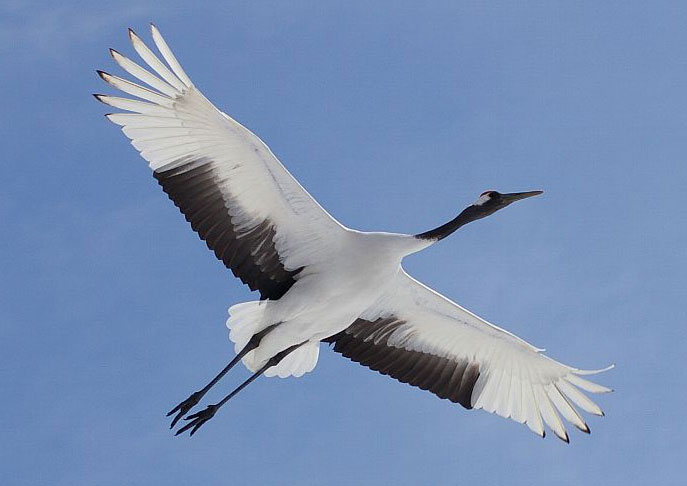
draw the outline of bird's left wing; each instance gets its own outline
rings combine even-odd
[[[151,89],[99,70],[100,76],[110,85],[138,99],[96,95],[101,102],[130,113],[114,113],[106,116],[120,126],[133,145],[148,162],[155,177],[198,234],[233,273],[254,290],[260,290],[262,298],[277,299],[287,291],[297,278],[300,270],[336,251],[336,244],[345,228],[327,213],[289,173],[264,143],[250,131],[215,107],[193,84],[156,28],[152,26],[153,39],[167,65],[130,29],[130,37],[135,50],[155,74],[111,49],[114,60],[129,74],[147,84]]]
[[[545,436],[544,423],[561,439],[568,442],[569,438],[561,416],[587,434],[589,429],[576,407],[596,415],[603,415],[603,411],[583,392],[602,393],[611,390],[581,377],[606,370],[587,371],[566,366],[543,355],[541,351],[512,334],[487,322],[412,278],[401,269],[389,291],[348,328],[327,340],[334,343],[334,350],[374,370],[461,404],[465,407],[482,409],[527,425],[535,433]]]

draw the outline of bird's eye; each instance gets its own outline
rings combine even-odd
[[[496,199],[500,197],[500,193],[499,193],[496,191],[492,191],[489,193],[489,197],[492,199]]]

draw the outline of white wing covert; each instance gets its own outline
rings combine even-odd
[[[603,393],[611,390],[581,377],[610,369],[587,371],[566,366],[547,357],[539,350],[512,334],[487,322],[412,278],[401,269],[387,294],[344,331],[329,339],[337,352],[372,369],[470,408],[482,409],[525,424],[534,432],[544,437],[544,423],[561,439],[568,442],[569,438],[561,417],[588,434],[589,428],[576,408],[595,415],[603,415],[602,411],[584,392]]]
[[[343,227],[316,202],[284,167],[265,144],[254,134],[218,109],[193,85],[155,26],[151,26],[153,39],[167,66],[152,52],[132,30],[128,31],[135,50],[155,74],[113,50],[112,57],[126,72],[148,85],[151,89],[99,70],[100,75],[108,84],[139,100],[105,95],[95,95],[103,103],[128,112],[108,114],[107,118],[119,126],[149,165],[162,188],[179,208],[198,234],[233,273],[254,290],[260,290],[262,298],[277,299],[288,290],[304,267],[323,259],[333,250]]]

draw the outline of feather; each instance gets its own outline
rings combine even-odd
[[[137,84],[102,71],[98,70],[97,72],[102,79],[113,87],[133,96],[164,106],[171,106],[173,100]]]
[[[133,46],[136,51],[145,62],[156,72],[162,77],[164,81],[178,90],[179,92],[183,93],[187,87],[172,73],[144,43],[132,29],[129,29],[129,36]]]
[[[117,64],[128,73],[169,97],[174,98],[180,94],[177,90],[134,62],[113,49],[110,49],[110,53]]]
[[[151,23],[151,29],[154,42],[165,60],[179,79],[188,87],[194,86],[190,79],[186,74],[178,61],[155,25]]]

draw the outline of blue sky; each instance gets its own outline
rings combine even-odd
[[[684,301],[687,285],[685,184],[687,141],[687,4],[681,2],[432,2],[249,2],[191,6],[192,2],[64,2],[60,5],[5,1],[0,8],[2,190],[0,194],[0,219],[4,234],[0,265],[0,387],[2,391],[0,483],[18,485],[348,484],[681,484],[687,451]],[[212,376],[232,354],[224,323],[230,304],[255,299],[206,249],[154,182],[146,166],[89,93],[107,91],[95,73],[97,67],[119,74],[107,53],[108,46],[132,55],[125,28],[131,26],[147,39],[149,20],[156,22],[194,82],[217,105],[260,135],[314,196],[343,223],[356,229],[419,232],[446,221],[486,189],[509,191],[544,189],[546,194],[471,225],[435,247],[405,260],[411,274],[492,322],[511,330],[565,363],[582,367],[618,366],[598,380],[617,391],[598,399],[608,416],[589,418],[591,437],[572,430],[570,446],[553,438],[539,439],[522,426],[480,411],[470,411],[365,369],[323,348],[317,370],[300,379],[263,379],[250,386],[192,439],[172,437],[165,412]],[[231,374],[209,398],[213,401],[248,375],[244,368]]]

